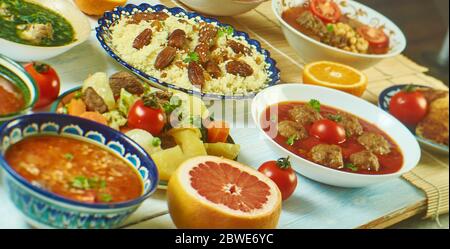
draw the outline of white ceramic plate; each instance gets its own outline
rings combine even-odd
[[[283,84],[266,89],[259,93],[252,102],[252,115],[253,119],[261,133],[263,133],[269,146],[280,153],[280,156],[284,156],[289,155],[292,159],[293,168],[299,173],[309,178],[325,184],[342,187],[362,187],[396,178],[413,169],[419,162],[421,155],[421,151],[416,139],[406,127],[389,114],[383,111],[376,106],[359,98],[349,94],[331,89],[322,87],[299,84]],[[261,127],[261,116],[268,106],[287,101],[296,101],[307,102],[312,99],[318,99],[322,104],[342,110],[355,115],[375,125],[388,134],[398,145],[404,157],[404,163],[400,171],[392,174],[378,175],[368,175],[344,172],[319,165],[295,155],[278,144],[274,141],[265,133]]]
[[[327,45],[309,37],[294,28],[282,19],[282,14],[286,9],[304,4],[308,0],[272,0],[272,8],[280,23],[283,32],[288,42],[296,51],[306,63],[323,60],[328,60],[343,63],[361,69],[369,68],[384,59],[393,57],[399,55],[406,47],[406,39],[403,33],[394,23],[384,16],[376,11],[366,6],[351,0],[334,0],[340,7],[343,13],[355,18],[365,24],[375,27],[379,27],[383,26],[386,34],[390,37],[391,45],[389,53],[381,55],[369,55],[350,52]]]
[[[90,23],[86,16],[82,13],[70,2],[66,0],[29,0],[27,1],[41,5],[58,13],[67,19],[73,26],[75,33],[75,41],[69,44],[63,46],[49,47],[34,46],[16,43],[0,38],[0,54],[6,55],[14,60],[22,62],[39,60],[43,60],[57,56],[82,43],[88,39],[91,31]]]

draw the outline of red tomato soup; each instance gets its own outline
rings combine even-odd
[[[113,203],[129,201],[139,197],[143,194],[143,184],[137,172],[132,165],[116,155],[98,146],[71,138],[52,136],[37,136],[25,139],[11,146],[6,152],[5,158],[9,165],[19,174],[32,184],[48,191],[69,199],[85,203]]]
[[[5,79],[0,76],[0,115],[5,115],[18,112],[19,111],[23,108],[25,104],[24,99],[22,95],[18,89],[13,85]]]
[[[262,116],[262,126],[264,130],[273,140],[286,149],[303,158],[321,165],[338,170],[353,173],[376,175],[388,174],[397,172],[403,167],[403,156],[397,144],[384,132],[374,125],[358,117],[332,107],[321,105],[318,103],[314,104],[301,102],[283,102],[267,108]],[[311,131],[315,123],[322,122],[325,120],[331,120],[333,124],[345,130],[345,141],[338,144],[331,144],[316,136]]]

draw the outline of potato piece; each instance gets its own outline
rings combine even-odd
[[[168,133],[173,136],[176,142],[181,148],[186,157],[190,158],[198,156],[207,155],[206,150],[201,139],[200,140],[201,135],[200,131],[197,129],[173,129]],[[200,133],[200,137],[199,134]]]
[[[124,134],[133,140],[141,146],[148,154],[152,154],[161,151],[160,141],[159,138],[156,138],[148,132],[144,130],[138,129],[133,129]]]
[[[158,169],[159,173],[160,180],[168,181],[172,175],[183,162],[187,159],[184,154],[180,146],[176,146],[169,149],[164,150],[151,154],[151,157],[154,161]]]
[[[208,155],[222,157],[233,160],[237,158],[239,154],[240,150],[240,145],[236,144],[222,143],[205,143],[204,145],[207,151]]]

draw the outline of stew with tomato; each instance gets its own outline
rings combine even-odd
[[[332,107],[322,105],[315,99],[307,103],[301,102],[283,102],[267,108],[263,114],[261,120],[264,131],[280,145],[291,152],[303,158],[321,165],[338,170],[353,173],[376,175],[395,173],[401,169],[403,164],[403,156],[399,147],[388,135],[376,126],[358,117]]]
[[[15,86],[5,79],[0,76],[0,116],[18,112],[19,111],[24,107],[25,103],[24,99],[21,93]]]
[[[338,4],[332,0],[310,0],[299,6],[290,8],[282,13],[283,20],[296,29],[306,35],[316,40],[331,46],[351,52],[366,54],[385,54],[389,52],[390,40],[381,27],[372,27],[361,22],[342,13]]]
[[[11,146],[6,152],[5,156],[6,160],[17,173],[36,186],[66,198],[84,203],[115,203],[129,201],[139,197],[143,194],[143,184],[135,168],[123,159],[100,147],[90,143],[66,137],[52,136],[37,136],[27,138]]]

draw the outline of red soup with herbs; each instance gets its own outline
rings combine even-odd
[[[18,112],[19,111],[23,108],[25,104],[24,99],[22,95],[15,86],[5,79],[0,76],[0,116]]]
[[[11,146],[6,152],[5,159],[13,169],[32,184],[53,193],[69,199],[85,203],[115,203],[129,201],[139,197],[143,194],[143,185],[138,173],[133,166],[118,156],[100,147],[87,142],[65,137],[51,136],[37,136],[25,139]]]
[[[283,102],[267,108],[262,116],[262,126],[266,133],[274,139],[280,146],[305,159],[327,167],[346,172],[375,175],[388,174],[398,172],[403,166],[403,156],[397,144],[384,132],[374,125],[358,117],[332,107],[322,105],[316,99],[309,102]]]

